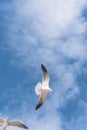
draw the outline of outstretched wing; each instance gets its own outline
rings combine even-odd
[[[16,126],[21,128],[28,129],[28,127],[22,123],[18,121],[8,121],[8,125],[12,126]]]
[[[36,109],[40,108],[45,101],[47,96],[47,93],[43,92],[42,92],[39,98],[39,100],[37,104],[35,109],[38,110]]]
[[[50,77],[46,68],[42,63],[41,66],[43,73],[43,80],[47,82],[49,82],[50,78]]]

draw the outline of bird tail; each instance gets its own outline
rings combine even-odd
[[[37,95],[40,95],[41,94],[42,86],[41,88],[41,83],[40,82],[38,83],[37,84],[35,88],[35,91]]]

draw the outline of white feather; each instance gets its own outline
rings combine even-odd
[[[35,91],[37,95],[40,95],[41,94],[42,86],[41,82],[37,83],[37,84],[35,88]]]

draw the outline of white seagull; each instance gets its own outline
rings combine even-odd
[[[35,90],[36,94],[39,95],[39,100],[37,104],[35,109],[37,110],[37,109],[41,107],[41,106],[45,101],[48,93],[53,91],[51,90],[53,89],[49,88],[49,82],[50,78],[47,70],[43,64],[41,64],[41,66],[43,74],[43,78],[42,83],[40,82],[36,85]]]
[[[3,130],[6,130],[7,126],[16,126],[22,128],[27,129],[29,128],[22,123],[18,121],[9,121],[8,119],[4,119],[0,118],[0,123],[4,123],[3,124],[2,128],[3,126]]]

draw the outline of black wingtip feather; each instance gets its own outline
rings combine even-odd
[[[43,103],[41,103],[37,105],[35,109],[36,110],[41,107]]]
[[[30,129],[27,127],[25,127],[25,129]]]
[[[24,129],[30,129],[28,127],[23,124]]]
[[[41,65],[42,71],[43,69],[46,73],[47,71],[46,67],[42,64]]]

